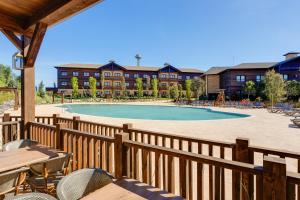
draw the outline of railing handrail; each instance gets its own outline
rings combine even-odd
[[[92,133],[87,133],[82,131],[66,128],[62,128],[61,130],[62,132],[66,132],[72,134],[76,134],[82,136],[90,137],[105,141],[112,142],[112,143],[115,142],[115,138],[113,137],[106,136],[94,134]]]
[[[300,173],[293,172],[289,172],[288,170],[287,175],[287,181],[288,183],[292,183],[295,184],[300,185]]]
[[[32,122],[27,122],[31,125],[32,125],[40,127],[45,127],[51,129],[56,129],[56,126],[43,123],[37,122],[36,122],[30,121]]]
[[[299,159],[300,159],[300,153],[295,152],[286,150],[278,149],[268,148],[264,147],[252,146],[253,145],[249,146],[249,149],[255,152],[263,153],[268,154],[274,154],[279,156],[292,158]]]
[[[21,123],[18,121],[8,121],[6,122],[0,122],[0,125],[4,125],[2,126],[7,125],[13,125]]]
[[[122,129],[124,127],[115,125],[101,123],[93,122],[85,120],[78,120],[79,123],[84,123],[96,125],[104,126],[108,126],[109,127]]]
[[[194,142],[203,143],[214,145],[217,145],[225,147],[232,148],[234,145],[234,143],[226,142],[220,142],[215,140],[201,139],[195,137],[178,135],[179,134],[174,134],[162,133],[154,131],[150,131],[141,129],[133,128],[129,128],[128,131],[131,132],[139,132],[143,134],[150,134],[163,137],[167,137],[167,138],[183,140]]]
[[[163,147],[147,144],[142,143],[128,140],[125,140],[124,145],[128,147],[133,147],[142,148],[143,150],[147,150],[165,154],[170,156],[182,158],[183,157],[186,159],[204,164],[212,165],[228,169],[237,170],[250,173],[257,175],[262,175],[263,169],[259,166],[258,166],[251,164],[235,161],[228,160],[220,158],[204,155],[185,151]]]

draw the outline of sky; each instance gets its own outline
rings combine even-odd
[[[284,59],[282,55],[287,52],[300,50],[299,0],[169,0],[104,0],[103,2],[49,29],[46,34],[35,65],[36,69],[36,84],[43,80],[46,86],[52,86],[57,77],[54,66],[69,63],[89,63],[106,64],[110,60],[114,60],[121,65],[136,65],[134,56],[138,53],[142,55],[141,66],[162,66],[166,62],[176,67],[191,67],[206,70],[213,66],[230,66],[245,62],[259,62],[280,61]],[[11,56],[18,50],[0,33],[0,63],[11,65]]]

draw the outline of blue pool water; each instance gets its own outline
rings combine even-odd
[[[140,119],[161,120],[212,120],[225,119],[242,118],[249,117],[249,115],[234,113],[214,111],[210,109],[206,108],[202,108],[170,106],[141,105],[102,104],[68,104],[62,106],[69,112],[88,115],[109,117],[118,118]]]

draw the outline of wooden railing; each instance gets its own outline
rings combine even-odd
[[[149,132],[142,137],[138,136],[138,141],[133,141],[134,139],[129,137],[131,133],[119,132],[121,133],[115,133],[113,137],[94,134],[66,128],[65,124],[58,123],[54,126],[34,122],[30,122],[30,137],[37,140],[44,145],[57,148],[73,154],[73,170],[89,167],[99,167],[110,172],[117,178],[124,176],[135,179],[145,183],[181,196],[188,199],[232,199],[236,200],[261,199],[293,199],[300,198],[299,194],[300,174],[295,172],[287,172],[286,167],[285,159],[277,157],[264,156],[263,161],[263,165],[258,166],[248,162],[246,158],[251,160],[252,152],[258,152],[266,154],[275,154],[275,150],[266,149],[248,146],[246,140],[238,139],[236,143],[230,145],[226,143],[225,146],[217,142],[205,140],[199,140],[195,138],[183,138],[180,136],[170,136],[163,140],[164,135],[155,135],[149,136]],[[240,162],[204,154],[200,153],[204,143],[217,148],[229,148],[233,153],[234,159],[242,161]],[[298,158],[294,153],[288,152],[283,155]],[[128,124],[123,126],[124,130],[132,129],[131,125]],[[276,154],[283,154],[279,150]],[[183,147],[185,142],[188,147]],[[162,145],[164,140],[166,145]],[[198,148],[198,152],[193,150]],[[221,150],[218,155],[222,154]]]

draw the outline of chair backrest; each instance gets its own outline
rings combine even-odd
[[[29,193],[22,195],[14,196],[6,198],[6,200],[58,200],[52,196],[51,196],[47,194],[42,193],[38,193],[34,192],[35,193]]]
[[[34,164],[30,166],[30,169],[34,174],[39,175],[43,175],[43,174],[45,171],[46,170],[49,175],[50,175],[57,172],[61,172],[66,168],[67,168],[69,163],[71,154],[60,152],[62,153],[58,153],[58,157],[55,157],[40,163]]]
[[[29,171],[28,170],[27,166],[22,168],[18,168],[20,169],[13,170],[6,172],[0,174],[0,195],[7,193],[14,190],[17,185],[18,184],[22,184],[22,181],[23,183],[25,179],[25,175],[22,177],[19,175],[23,172]]]
[[[79,199],[96,190],[103,187],[108,184],[112,182],[112,180],[110,176],[105,172],[100,169],[82,169],[77,171],[76,171],[63,178],[59,183],[57,187],[57,197],[61,200],[75,200]]]
[[[23,140],[24,139],[20,140],[16,140],[5,144],[3,148],[4,151],[9,151],[21,148],[29,147],[30,146],[36,145],[39,143],[36,141],[27,139]]]

